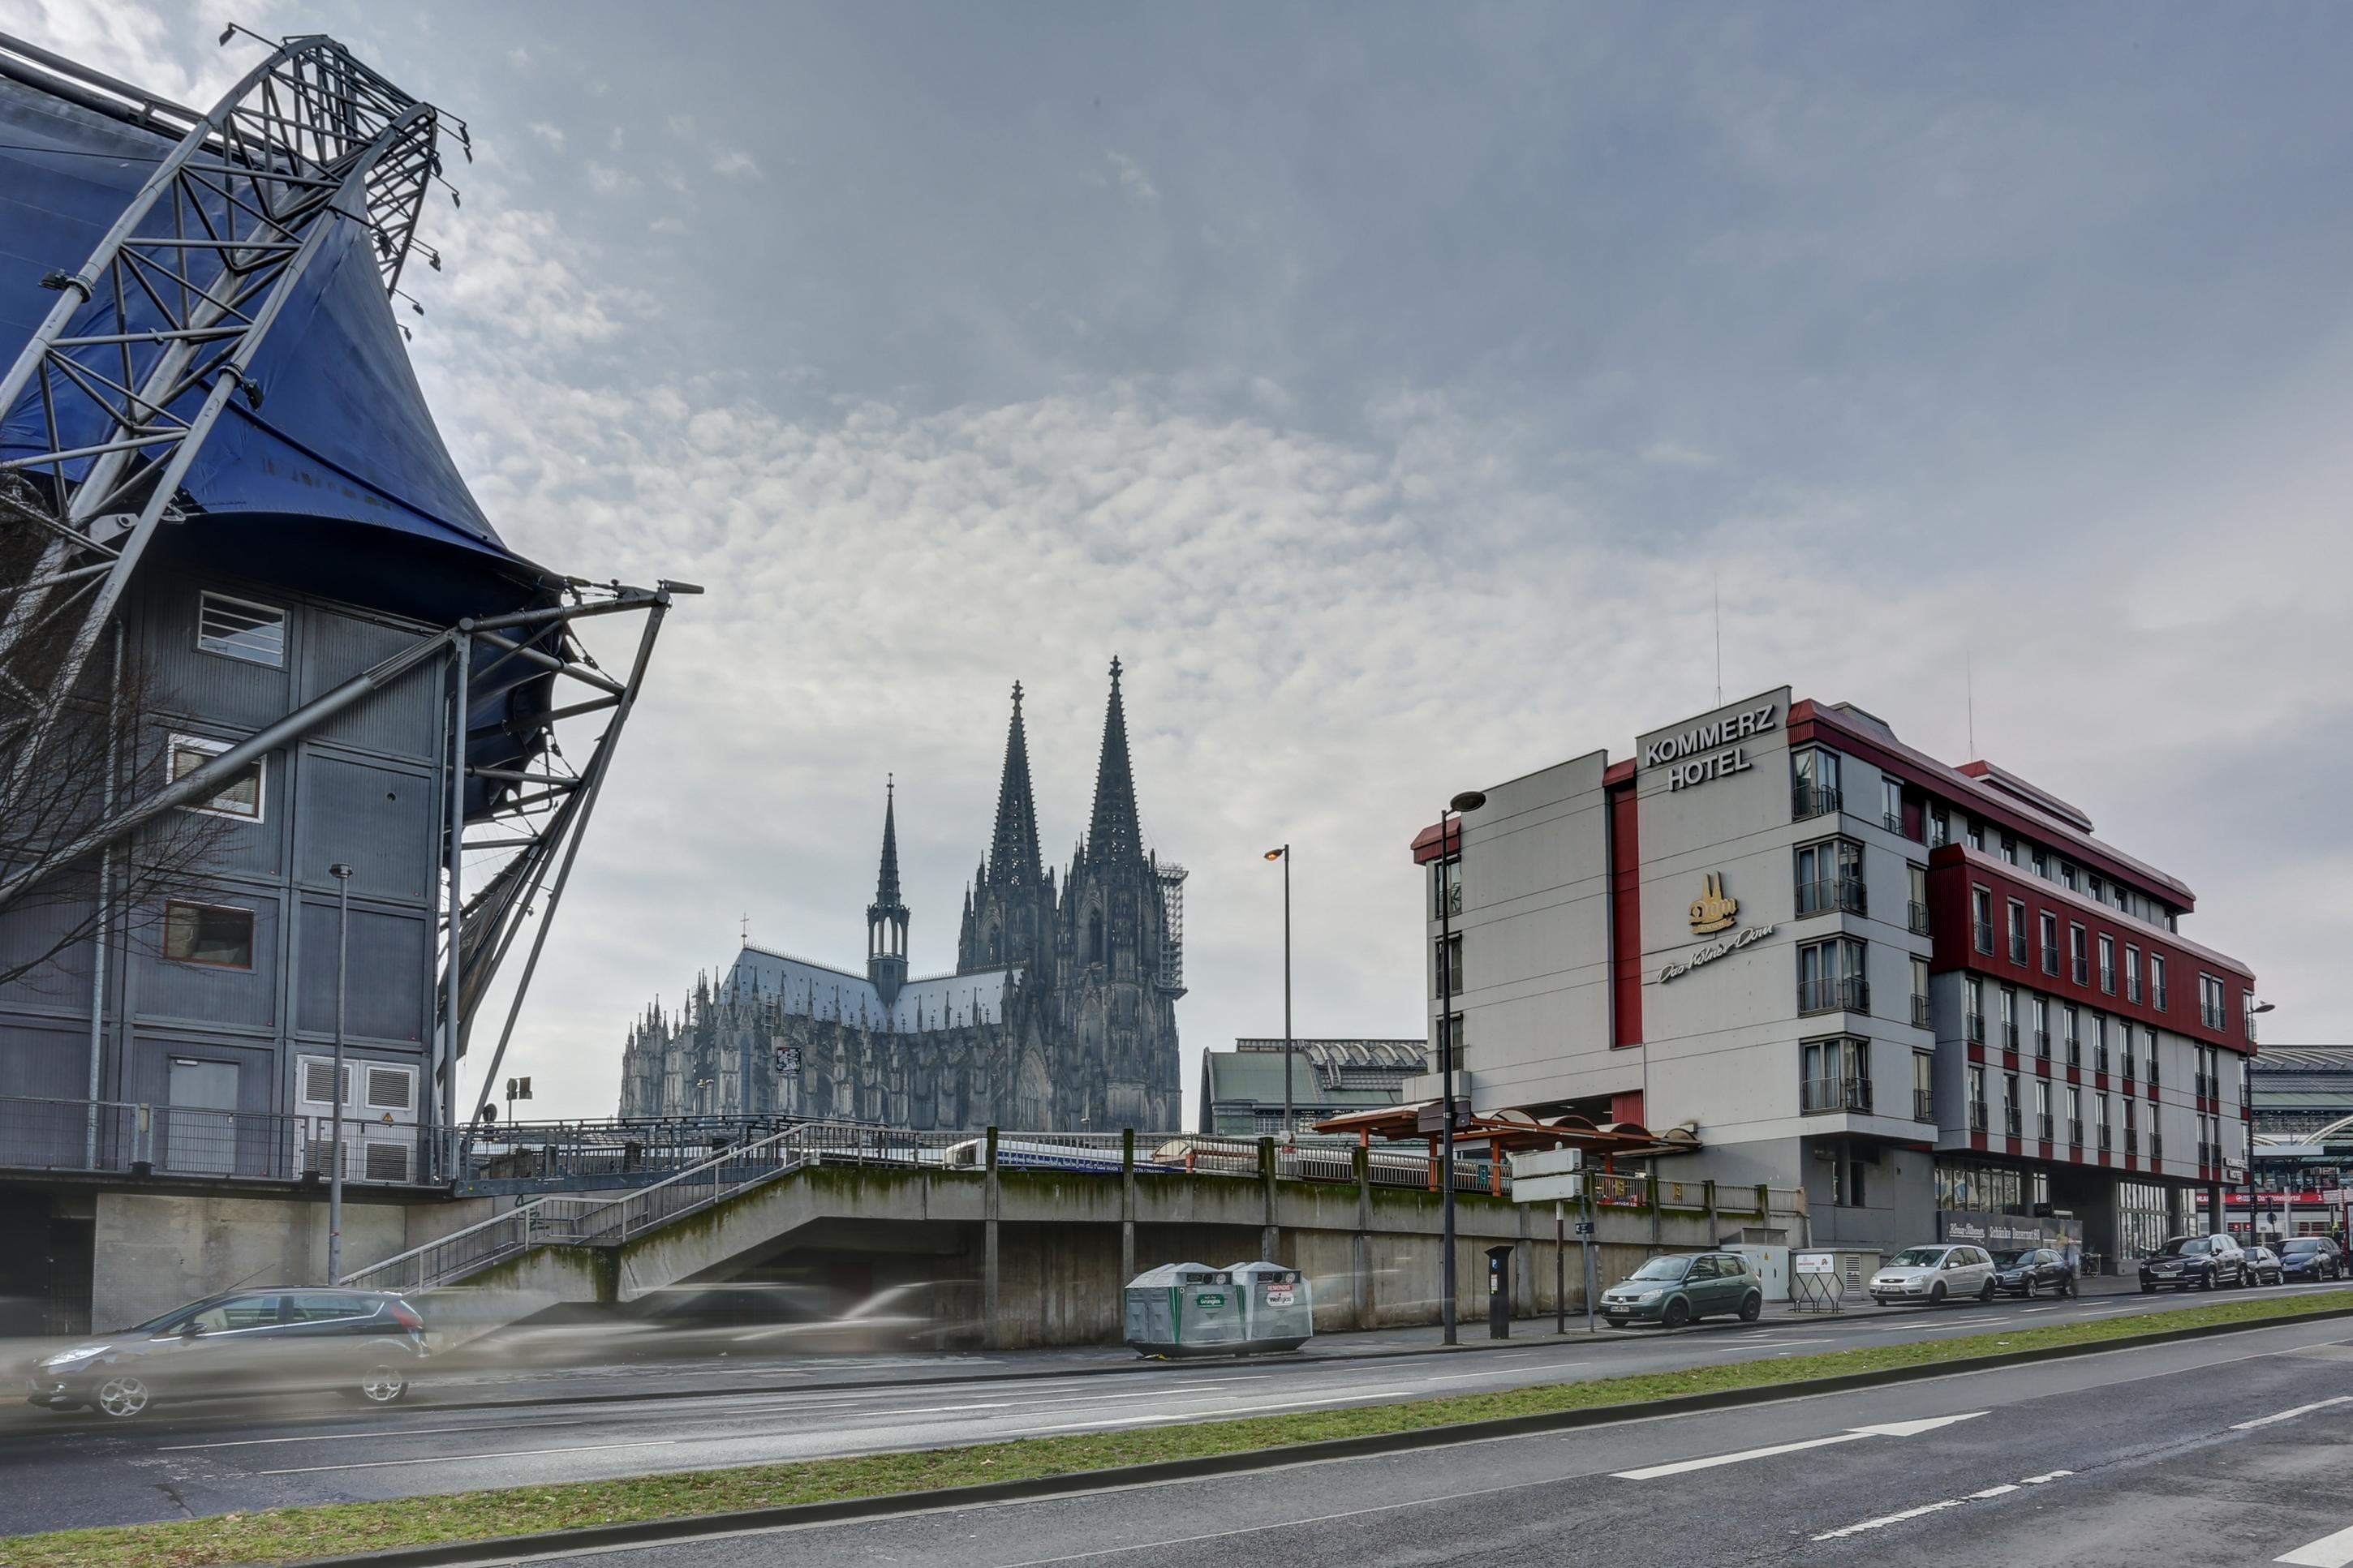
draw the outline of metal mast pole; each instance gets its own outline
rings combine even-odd
[[[1447,859],[1450,806],[1440,814],[1439,898],[1441,912],[1441,940],[1437,958],[1441,987],[1440,1040],[1441,1113],[1442,1306],[1443,1344],[1457,1344],[1456,1220],[1454,1185],[1454,1147],[1453,1044],[1451,1024],[1451,912],[1452,899]]]
[[[1293,1031],[1292,925],[1291,904],[1291,851],[1287,843],[1283,847],[1283,955],[1284,992],[1285,1147],[1295,1144],[1296,1126],[1293,1100],[1293,1078],[1295,1068],[1295,1047]]]
[[[353,868],[339,861],[328,868],[338,882],[338,957],[333,1056],[332,1126],[331,1140],[330,1205],[328,1248],[328,1285],[339,1284],[343,1275],[342,1220],[343,1216],[344,1073],[345,1066],[348,935],[348,889]]]

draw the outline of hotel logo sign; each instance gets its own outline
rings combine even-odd
[[[1736,919],[1739,907],[1737,900],[1724,894],[1721,873],[1710,872],[1705,878],[1702,896],[1689,906],[1689,927],[1694,935],[1709,934],[1730,928]]]
[[[1753,765],[1739,742],[1778,728],[1778,703],[1767,703],[1650,743],[1643,752],[1643,766],[1668,766],[1671,792],[1691,787],[1713,779],[1749,770]]]
[[[1737,917],[1739,902],[1724,892],[1721,873],[1710,873],[1704,878],[1703,894],[1689,906],[1689,926],[1695,936],[1729,930]],[[1777,928],[1769,923],[1743,929],[1734,936],[1696,948],[1688,958],[1662,965],[1657,978],[1662,984],[1772,935]]]

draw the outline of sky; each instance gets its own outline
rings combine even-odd
[[[1184,1083],[1196,1094],[1201,1048],[1282,1031],[1280,843],[1294,847],[1295,1028],[1302,1037],[1420,1035],[1420,885],[1406,846],[1457,790],[1496,783],[1767,687],[1864,706],[1936,756],[1992,759],[2086,809],[2108,841],[2188,880],[2200,900],[2183,931],[2253,965],[2273,1042],[2353,1039],[2344,967],[2353,857],[2334,805],[2353,766],[2345,598],[2353,456],[2353,126],[2341,89],[2353,8],[2282,5],[829,5],[0,0],[0,26],[187,101],[207,102],[260,52],[220,28],[331,33],[473,133],[422,226],[445,269],[411,268],[415,362],[453,454],[509,542],[582,577],[703,583],[672,615],[504,1070],[533,1076],[538,1115],[609,1115],[628,1022],[755,942],[858,968],[888,774],[894,776],[916,971],[952,967],[960,896],[988,841],[1011,683],[1023,682],[1045,850],[1063,861],[1087,820],[1109,660],[1121,658],[1146,838],[1188,868]]]

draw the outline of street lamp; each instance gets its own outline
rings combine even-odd
[[[1291,933],[1290,845],[1265,852],[1264,859],[1282,862],[1283,868],[1283,973],[1284,993],[1284,1146],[1287,1151],[1295,1141],[1295,1117],[1293,1083],[1294,1058],[1292,1005],[1292,945]]]
[[[1455,1112],[1451,916],[1455,891],[1445,877],[1448,816],[1483,807],[1486,795],[1474,790],[1457,794],[1441,813],[1439,841],[1440,877],[1441,940],[1438,958],[1442,1000],[1440,1022],[1440,1066],[1443,1136],[1441,1160],[1442,1201],[1443,1344],[1457,1344],[1456,1208],[1454,1173]],[[1455,850],[1459,875],[1460,844]]]
[[[338,958],[332,1072],[333,1076],[330,1187],[330,1233],[328,1240],[328,1283],[331,1287],[341,1283],[343,1165],[343,1128],[348,942],[348,892],[353,867],[338,861],[327,868],[338,884]]]

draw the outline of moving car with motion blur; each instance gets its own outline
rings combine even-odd
[[[2346,1270],[2345,1258],[2334,1241],[2325,1237],[2300,1237],[2284,1240],[2278,1249],[2284,1280],[2301,1282],[2333,1281],[2343,1278]]]
[[[364,1404],[387,1406],[403,1399],[427,1352],[422,1318],[396,1296],[380,1292],[317,1288],[235,1291],[183,1306],[144,1323],[92,1336],[89,1342],[42,1359],[28,1377],[27,1402],[54,1410],[90,1408],[115,1420],[138,1417],[161,1402],[338,1390]]]
[[[1604,1318],[1614,1329],[1638,1322],[1654,1322],[1674,1329],[1710,1314],[1736,1314],[1742,1321],[1755,1321],[1761,1313],[1764,1297],[1761,1280],[1743,1257],[1736,1253],[1714,1252],[1685,1256],[1663,1256],[1651,1258],[1628,1279],[1606,1291],[1600,1300]]]
[[[2076,1289],[2076,1271],[2063,1253],[2053,1248],[2035,1248],[1997,1255],[1995,1279],[1997,1292],[2030,1298],[2042,1292],[2061,1296],[2073,1296]]]
[[[2226,1234],[2172,1237],[2141,1262],[2138,1272],[2140,1289],[2145,1295],[2168,1286],[2179,1291],[2242,1287],[2251,1282],[2245,1255],[2239,1244]]]
[[[1884,1308],[1904,1300],[1915,1304],[1940,1305],[1953,1299],[1992,1300],[1997,1289],[1993,1258],[1982,1248],[1967,1243],[1910,1247],[1889,1259],[1873,1275],[1867,1289],[1873,1300]]]
[[[2249,1283],[2278,1285],[2284,1283],[2284,1267],[2280,1257],[2268,1245],[2249,1241],[2242,1245]]]

